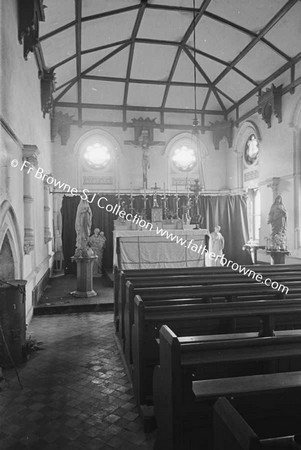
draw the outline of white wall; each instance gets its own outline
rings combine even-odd
[[[20,167],[22,163],[22,145],[35,145],[39,148],[38,165],[49,174],[52,170],[51,161],[51,148],[49,119],[42,116],[40,94],[40,81],[38,77],[38,69],[34,56],[31,52],[26,62],[23,57],[23,46],[18,43],[17,0],[1,1],[1,64],[2,68],[1,93],[1,114],[2,118],[0,160],[1,179],[0,186],[0,205],[7,199],[16,215],[16,228],[22,242],[22,254],[18,255],[21,267],[19,276],[27,281],[26,302],[27,318],[28,322],[32,314],[32,290],[41,279],[49,267],[51,255],[51,244],[44,244],[44,198],[43,183],[33,177],[34,207],[34,219],[33,223],[35,239],[35,250],[28,255],[23,253],[24,225],[23,180],[24,174],[17,168],[12,168],[10,164],[13,159],[17,159]]]

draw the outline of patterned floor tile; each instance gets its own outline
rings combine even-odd
[[[81,450],[122,449],[126,450],[149,449],[153,448],[153,437],[143,434],[143,426],[138,414],[129,382],[125,374],[121,359],[115,343],[112,313],[94,313],[88,313],[34,317],[29,327],[28,332],[31,338],[43,343],[41,351],[34,353],[31,359],[22,368],[18,369],[23,389],[19,385],[15,372],[7,369],[3,371],[5,380],[1,385],[0,398],[0,448],[4,450],[36,450]]]

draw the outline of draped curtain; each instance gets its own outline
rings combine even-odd
[[[207,228],[210,232],[214,231],[214,227],[218,225],[221,227],[221,232],[225,239],[225,244],[224,253],[226,258],[243,265],[252,264],[251,256],[247,252],[242,250],[242,246],[249,240],[246,197],[239,195],[226,195],[224,196],[199,196],[199,205],[201,217],[201,228]]]
[[[239,264],[253,264],[248,253],[242,250],[242,245],[249,240],[248,229],[246,199],[242,196],[238,195],[214,196],[199,196],[199,205],[201,217],[201,228],[207,228],[210,232],[214,231],[214,226],[221,225],[221,232],[225,239],[225,247],[224,249],[225,257]],[[81,197],[78,196],[72,197],[64,196],[61,209],[62,217],[62,241],[65,269],[65,273],[76,273],[76,264],[70,261],[75,252],[76,235],[75,226],[76,210]],[[110,212],[107,212],[105,208],[101,209],[97,203],[100,196],[89,196],[90,205],[92,212],[92,222],[91,235],[96,227],[103,231],[107,240],[103,258],[103,267],[106,269],[111,269],[113,265],[113,221],[118,217]],[[134,210],[141,211],[143,208],[143,196],[134,196],[133,203]],[[116,195],[112,194],[105,194],[106,200],[101,202],[102,206],[109,204],[116,205],[117,201]],[[167,208],[175,212],[175,196],[168,196],[167,201]],[[147,220],[150,220],[150,216],[152,201],[152,196],[147,196]],[[180,218],[182,214],[182,207],[188,199],[182,195],[179,198],[179,214]],[[125,201],[127,209],[129,208],[130,200],[130,196],[122,196],[122,201]],[[158,202],[161,207],[163,202],[158,198]]]

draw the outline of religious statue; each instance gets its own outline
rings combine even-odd
[[[183,214],[182,219],[184,224],[190,223],[191,218],[190,216],[191,200],[188,196],[187,203],[183,205],[182,210],[183,208]]]
[[[102,274],[102,263],[103,253],[106,243],[106,239],[104,233],[99,228],[95,228],[94,230],[94,234],[89,238],[89,243],[94,253],[99,258],[94,262],[93,275],[96,276],[101,276]]]
[[[213,252],[215,256],[214,258],[207,259],[206,264],[210,266],[221,266],[221,258],[216,258],[219,254],[221,257],[223,253],[224,243],[224,238],[220,232],[221,228],[218,224],[217,226],[215,226],[214,230],[215,231],[210,234],[209,245],[209,255],[211,251],[212,252]]]
[[[271,207],[268,218],[268,224],[271,224],[272,230],[271,237],[272,243],[272,247],[278,250],[286,250],[286,242],[287,214],[286,209],[283,204],[281,195],[278,195],[275,200]]]
[[[75,256],[88,256],[87,249],[88,251],[88,244],[92,221],[92,212],[89,204],[87,200],[81,199],[77,209],[76,215],[75,228],[77,236],[76,241],[76,247]]]

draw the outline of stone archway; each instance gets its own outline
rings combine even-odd
[[[3,280],[11,280],[15,278],[15,271],[13,255],[8,236],[8,234],[6,234],[3,241],[2,246],[0,250],[0,279]]]
[[[5,280],[10,279],[21,279],[22,277],[23,255],[20,235],[16,218],[14,211],[9,202],[5,200],[0,206],[0,278]]]

